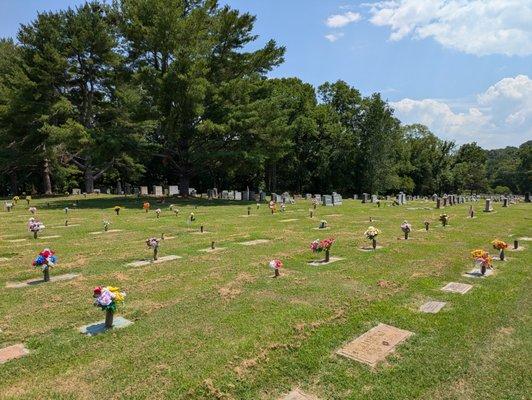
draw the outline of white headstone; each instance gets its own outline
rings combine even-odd
[[[177,185],[170,185],[168,191],[169,189],[169,196],[177,195],[179,194],[179,190]]]
[[[162,186],[158,186],[154,185],[153,188],[153,194],[158,197],[164,196],[163,195],[163,191]]]
[[[143,195],[148,195],[148,187],[146,186],[140,186],[140,194]]]

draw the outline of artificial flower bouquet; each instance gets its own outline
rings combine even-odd
[[[269,266],[274,272],[274,277],[276,277],[280,276],[280,272],[279,271],[283,266],[283,264],[281,260],[276,259],[269,261]]]
[[[330,250],[335,240],[334,238],[329,238],[327,239],[321,240],[317,239],[311,243],[310,248],[312,252],[319,253],[323,251],[325,251],[325,262],[329,262],[330,252]]]
[[[146,245],[153,250],[153,257],[154,261],[157,260],[158,248],[160,243],[160,239],[153,237],[150,238],[146,240]]]
[[[107,220],[103,220],[102,222],[104,230],[105,231],[107,232],[111,223]]]
[[[431,221],[425,220],[424,223],[426,232],[427,231],[429,230],[430,222]]]
[[[116,215],[119,215],[121,208],[121,207],[117,205],[117,206],[114,207],[114,212],[115,210]]]
[[[34,234],[34,238],[36,239],[39,232],[45,229],[45,225],[36,219],[32,217],[31,217],[28,222],[28,230]]]
[[[448,224],[449,220],[449,216],[446,214],[441,214],[439,218],[440,221],[444,227]]]
[[[492,259],[488,252],[484,250],[480,249],[479,249],[472,251],[471,254],[476,263],[479,265],[482,276],[483,275],[485,274],[487,268],[492,268]]]
[[[504,261],[505,259],[505,254],[504,252],[507,247],[508,249],[508,244],[502,240],[496,239],[491,242],[491,243],[494,249],[499,250],[499,257],[500,261]]]
[[[106,328],[111,328],[113,324],[113,316],[116,311],[117,304],[123,302],[126,295],[126,292],[121,292],[119,288],[110,286],[106,287],[98,286],[93,291],[94,305],[100,308],[106,312],[105,325]]]
[[[37,211],[37,208],[33,206],[31,207],[29,207],[28,210],[30,213],[34,215]]]
[[[401,230],[403,231],[405,240],[409,239],[408,238],[409,233],[411,232],[412,228],[411,224],[409,223],[405,220],[401,225]]]
[[[16,205],[20,199],[19,196],[14,196],[12,199],[12,200],[14,203]]]
[[[371,226],[369,226],[367,230],[363,233],[366,237],[368,239],[372,241],[372,246],[374,250],[376,249],[377,245],[376,237],[381,233],[381,231],[375,227]]]
[[[158,207],[155,211],[157,219],[158,217],[159,219],[159,217],[161,213],[161,209],[159,208]]]
[[[151,206],[149,202],[144,202],[143,205],[143,209],[144,209],[147,214]]]
[[[321,220],[320,222],[319,229],[324,229],[328,227],[328,222],[325,220]]]
[[[46,248],[40,252],[38,256],[33,260],[32,265],[36,268],[41,268],[44,276],[44,281],[47,282],[50,280],[49,275],[49,269],[54,266],[57,261],[57,258],[52,250]]]

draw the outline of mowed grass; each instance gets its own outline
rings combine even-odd
[[[521,241],[525,251],[507,253],[508,262],[495,262],[495,274],[487,279],[470,279],[461,275],[474,267],[469,252],[476,248],[492,249],[489,242],[497,237],[510,243],[518,237],[532,237],[530,205],[521,203],[505,209],[495,202],[495,213],[482,213],[483,202],[473,203],[477,218],[467,219],[468,203],[445,208],[450,217],[450,225],[442,229],[433,202],[415,201],[401,207],[380,207],[349,200],[339,207],[318,207],[312,220],[308,217],[310,204],[303,200],[272,216],[265,204],[258,209],[250,202],[252,216],[246,218],[248,202],[174,201],[180,211],[178,216],[151,198],[152,210],[147,214],[140,208],[143,200],[105,196],[32,200],[46,228],[41,236],[61,235],[60,238],[34,240],[25,227],[30,214],[23,200],[12,213],[0,212],[0,256],[9,259],[1,262],[0,347],[22,342],[32,351],[29,356],[0,365],[0,398],[32,399],[276,399],[296,386],[323,399],[528,399],[532,390],[530,370],[532,348],[530,312],[531,300],[531,242]],[[416,333],[375,369],[335,354],[336,349],[381,322]],[[133,326],[88,338],[78,333],[78,327],[103,319],[104,313],[92,305],[92,288],[98,285],[117,285],[129,293],[116,314],[134,321]],[[80,273],[79,279],[17,289],[5,289],[6,283],[41,277],[40,271],[32,269],[31,260],[46,246],[55,250],[60,261],[51,274]],[[176,254],[183,259],[142,267],[126,267],[128,262],[152,257],[144,239],[164,233],[175,238],[162,241],[158,256]],[[336,237],[331,254],[345,260],[316,268],[306,263],[319,258],[307,248],[314,238]],[[369,243],[362,234],[370,224],[382,229],[377,253],[359,251]],[[445,293],[439,289],[449,282],[471,283],[475,287],[465,295]],[[429,300],[447,301],[447,305],[437,315],[420,313],[418,307]],[[272,279],[267,263],[277,257],[285,263],[280,279]],[[401,240],[400,224],[405,219],[414,225],[410,241]],[[90,235],[102,229],[102,219],[108,219],[121,232]],[[225,250],[212,253],[198,252],[209,247],[212,240]],[[269,238],[269,242],[247,247],[238,242]],[[320,219],[328,220],[330,230],[315,231]],[[64,206],[70,207],[69,224],[77,226],[64,227]],[[116,204],[125,207],[117,217],[112,209]],[[426,218],[432,222],[429,233],[422,228]],[[188,225],[189,212],[196,214],[196,221]],[[164,211],[158,220],[153,210],[159,207]],[[202,224],[207,234],[197,234]]]

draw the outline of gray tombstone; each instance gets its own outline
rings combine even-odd
[[[321,203],[322,196],[320,195],[322,194],[315,194],[314,197],[318,203]]]
[[[140,186],[140,194],[145,196],[148,195],[148,187],[146,186]]]
[[[163,195],[163,190],[162,186],[154,185],[153,188],[153,194],[157,197],[162,197]]]
[[[507,198],[503,198],[503,203],[502,207],[508,207],[509,199]]]
[[[132,189],[131,184],[127,183],[125,183],[124,186],[124,193],[127,195],[131,195],[132,191]]]
[[[363,193],[362,196],[362,203],[364,204],[368,202],[368,198],[369,194],[367,193]]]
[[[485,203],[485,207],[484,212],[492,212],[493,210],[492,204],[492,200],[490,199],[486,199]]]
[[[331,206],[335,205],[333,203],[332,196],[330,195],[325,195],[324,194],[322,202],[323,201],[322,205],[323,204],[325,206]]]
[[[179,195],[179,189],[177,185],[169,185],[168,192],[170,197],[171,196]]]
[[[77,188],[73,188],[72,191],[72,195],[81,195],[81,189]]]
[[[439,197],[437,197],[436,202],[436,208],[439,209],[441,208],[441,198]]]
[[[336,206],[342,205],[343,201],[342,196],[336,193],[334,193],[332,197],[333,205]]]
[[[242,199],[242,192],[236,191],[234,193],[234,200],[236,200],[241,201]]]
[[[378,196],[376,195],[371,195],[371,203],[376,203],[378,200]]]

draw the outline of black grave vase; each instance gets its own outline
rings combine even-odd
[[[480,271],[482,275],[485,275],[486,271],[486,268],[485,264],[481,264],[481,266]]]
[[[499,255],[499,257],[500,261],[504,261],[505,259],[505,254],[504,249],[501,249]]]
[[[38,235],[38,231],[34,231],[33,234],[34,239],[37,239]]]
[[[325,252],[325,261],[326,263],[330,261],[330,249],[326,249]]]
[[[153,259],[155,262],[158,258],[158,247],[155,247],[153,250]]]
[[[377,244],[377,242],[375,238],[372,239],[372,244],[373,250],[376,250]]]
[[[44,282],[48,282],[50,281],[49,268],[48,266],[43,269],[43,280]]]
[[[108,309],[106,310],[105,321],[105,328],[110,329],[112,328],[113,324],[114,312]]]

